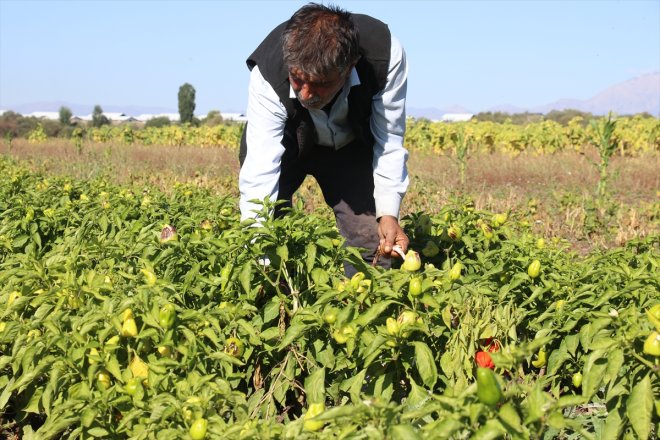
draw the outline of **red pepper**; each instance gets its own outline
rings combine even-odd
[[[492,369],[496,368],[489,353],[484,351],[480,351],[476,353],[475,357],[475,361],[478,366],[484,368],[488,368]]]

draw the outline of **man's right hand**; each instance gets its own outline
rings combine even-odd
[[[390,257],[395,256],[399,256],[397,252],[393,252],[393,248],[395,245],[399,246],[404,254],[407,252],[409,241],[408,237],[400,226],[397,217],[386,215],[380,218],[379,221],[378,231],[380,238],[379,252],[384,256]]]

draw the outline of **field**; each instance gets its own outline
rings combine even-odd
[[[30,439],[65,438],[318,438],[339,439],[492,438],[656,438],[660,419],[660,304],[658,267],[660,162],[657,149],[610,158],[606,191],[600,191],[599,151],[595,147],[549,152],[474,151],[464,162],[464,180],[455,154],[412,147],[409,163],[411,185],[403,205],[402,222],[420,256],[420,267],[399,267],[386,271],[363,264],[356,250],[345,248],[313,179],[306,181],[296,197],[296,209],[289,216],[254,227],[238,223],[237,156],[234,146],[208,148],[44,139],[38,142],[16,139],[2,146],[0,169],[0,405],[3,436]],[[347,260],[361,270],[354,278],[345,279],[342,266]]]

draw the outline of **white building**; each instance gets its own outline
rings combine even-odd
[[[468,113],[447,113],[442,115],[441,120],[443,122],[467,122],[471,120],[474,116],[474,114]]]
[[[159,114],[142,114],[135,117],[135,121],[136,120],[140,122],[146,122],[152,119],[156,118],[165,117],[169,119],[171,121],[179,121],[181,116],[177,113],[161,113]]]
[[[241,122],[247,122],[247,118],[245,114],[241,113],[222,113],[221,111],[221,115],[223,119],[223,120]]]
[[[36,111],[29,114],[24,115],[24,116],[29,117],[34,117],[38,119],[59,120],[59,112],[37,111]]]

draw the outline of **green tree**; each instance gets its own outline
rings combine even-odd
[[[195,106],[195,90],[193,86],[185,82],[179,89],[178,94],[178,106],[180,118],[180,123],[192,123],[193,121]]]
[[[94,108],[92,115],[92,126],[95,127],[100,127],[104,125],[108,125],[110,124],[110,120],[103,114],[103,111],[100,105],[96,105]]]
[[[153,127],[154,128],[158,128],[166,126],[169,126],[171,122],[169,118],[165,116],[159,116],[161,117],[156,117],[148,120],[145,124],[145,128]]]
[[[209,111],[206,117],[203,121],[204,124],[208,126],[216,126],[221,124],[224,122],[221,113],[217,110],[212,110],[210,111]]]
[[[557,122],[563,126],[567,126],[570,121],[577,117],[581,117],[583,122],[582,125],[586,126],[589,120],[593,119],[593,114],[574,109],[565,109],[563,110],[553,110],[548,113],[545,118],[547,120],[551,120]]]
[[[71,125],[71,122],[72,112],[68,107],[62,106],[59,110],[59,121],[62,126],[67,126]]]

